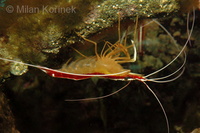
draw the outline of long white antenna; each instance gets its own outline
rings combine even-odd
[[[154,96],[158,102],[162,110],[165,117],[167,128],[167,133],[171,132],[169,130],[169,122],[168,117],[164,108],[158,97],[157,97],[155,93],[146,83],[147,82],[142,81],[140,82],[144,82],[143,83]]]
[[[107,95],[96,97],[89,98],[75,99],[67,99],[64,101],[71,101],[75,102],[80,101],[84,101],[97,100],[106,98],[111,96],[114,95],[127,87],[131,82],[130,80],[129,82],[118,90],[111,93]]]
[[[20,64],[29,66],[37,68],[41,68],[42,67],[38,65],[34,65],[32,64],[26,63],[19,61],[8,59],[0,57],[0,60],[2,60],[6,61]]]
[[[155,74],[163,70],[169,66],[182,54],[185,49],[187,45],[190,40],[193,30],[195,21],[195,11],[193,11],[193,22],[191,28],[191,30],[188,36],[188,38],[183,47],[176,57],[172,60],[166,65],[158,70],[152,73],[145,76],[145,78],[146,78]],[[163,25],[162,25],[156,20],[152,20],[156,23],[168,34],[175,44],[176,44],[176,42],[172,36]]]

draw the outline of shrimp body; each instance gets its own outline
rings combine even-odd
[[[123,73],[123,75],[127,75],[130,71],[130,70],[128,71],[121,66],[121,64],[118,64],[114,59],[105,57],[101,57],[97,58],[96,56],[91,56],[93,57],[89,57],[77,60],[69,64],[70,65],[64,64],[63,66],[60,70],[60,71],[72,73],[81,74],[92,74],[90,73],[106,74],[121,73],[119,72],[127,71],[127,73]]]
[[[101,54],[97,54],[97,46],[96,42],[94,42],[85,38],[82,38],[89,42],[94,44],[95,46],[95,56],[92,56],[88,57],[79,52],[78,50],[74,49],[79,54],[84,57],[79,59],[78,59],[69,63],[68,64],[69,61],[64,64],[61,69],[57,70],[52,69],[44,67],[39,67],[40,69],[49,75],[53,77],[62,78],[64,78],[76,80],[80,80],[87,79],[93,77],[98,77],[107,78],[115,80],[120,80],[133,79],[135,74],[131,73],[130,74],[130,70],[124,69],[121,65],[122,63],[133,62],[134,62],[136,57],[133,58],[135,59],[131,59],[127,49],[133,47],[135,48],[135,45],[133,44],[129,46],[124,45],[118,42],[121,42],[119,41],[118,41],[114,44],[107,42],[104,45],[104,47],[108,47],[108,49],[104,50],[104,48],[102,49]],[[137,77],[144,78],[138,74],[137,74],[136,78]]]

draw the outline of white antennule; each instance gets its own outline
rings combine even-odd
[[[37,68],[38,68],[42,67],[38,65],[34,65],[27,63],[25,63],[23,62],[10,59],[8,59],[0,57],[0,60],[11,62],[20,64],[29,66]]]

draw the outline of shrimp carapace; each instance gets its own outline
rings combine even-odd
[[[84,59],[77,60],[69,64],[70,65],[64,64],[64,66],[59,70],[62,71],[71,73],[82,74],[100,73],[102,74],[110,74],[117,73],[125,71],[122,66],[112,59],[108,58],[100,57],[101,58],[92,57],[88,57]]]

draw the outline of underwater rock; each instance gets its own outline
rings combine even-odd
[[[195,129],[190,133],[200,133],[200,128],[195,128],[197,129]]]
[[[14,75],[18,75],[18,76],[23,74],[27,72],[28,70],[28,66],[24,64],[14,63],[12,63],[10,70],[10,72]]]
[[[15,119],[14,121],[13,115],[9,106],[8,101],[3,93],[0,90],[0,132],[3,133],[21,133],[16,129],[15,124]]]
[[[80,29],[79,34],[83,35],[85,37],[89,36],[89,34],[93,34],[96,33],[105,28],[111,27],[115,21],[116,23],[119,17],[118,13],[120,13],[120,17],[123,18],[129,18],[135,19],[138,15],[140,19],[141,18],[160,17],[164,17],[170,14],[170,13],[177,12],[179,8],[179,5],[176,0],[161,0],[163,1],[157,0],[152,1],[150,0],[106,0],[106,1],[99,3],[95,6],[91,7],[92,9],[88,15],[84,18],[84,22],[83,26],[79,26],[78,29]]]

